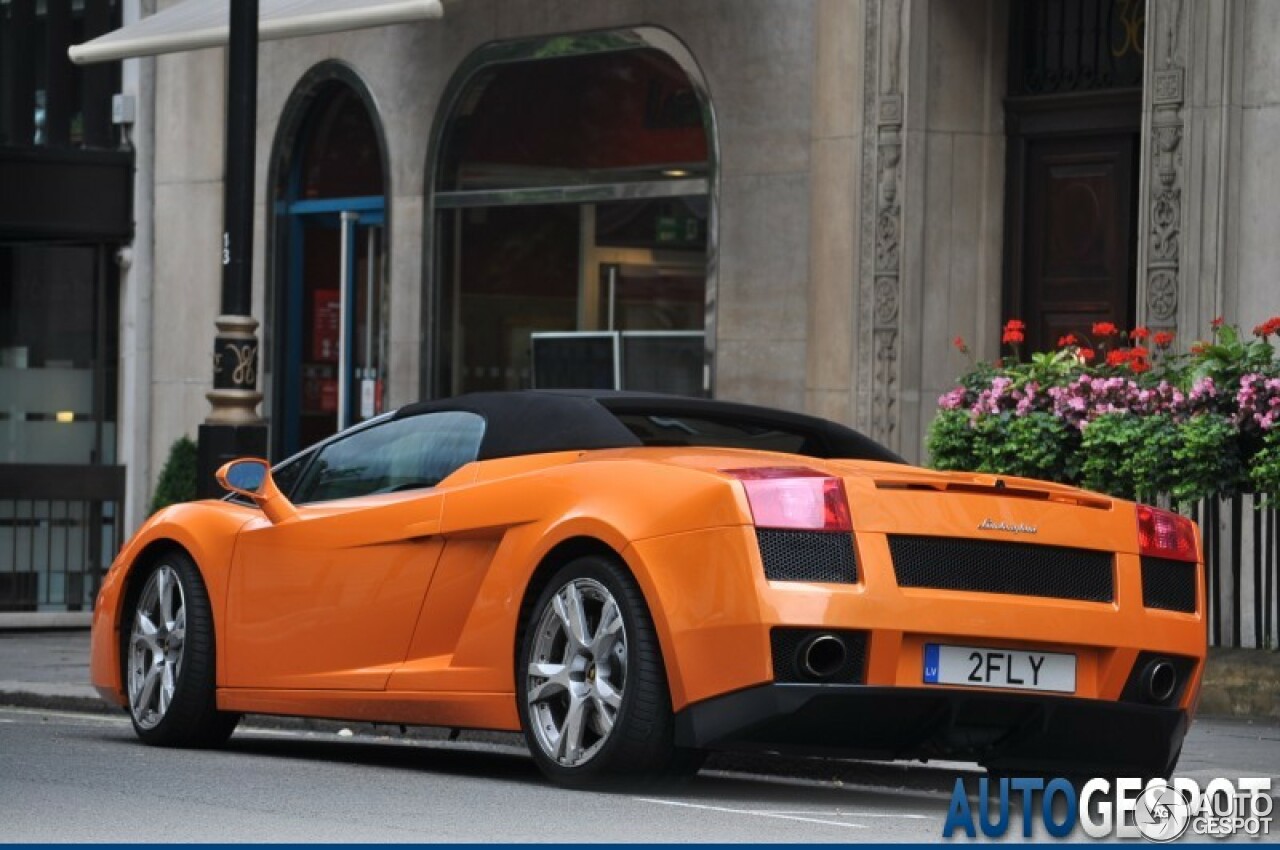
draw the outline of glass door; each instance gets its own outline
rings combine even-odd
[[[383,306],[385,297],[383,200],[379,197],[297,202],[291,206],[289,296],[280,378],[282,457],[383,412],[385,400],[384,383],[387,342]]]

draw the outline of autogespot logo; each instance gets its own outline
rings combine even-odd
[[[943,829],[943,838],[952,838],[958,832],[975,839],[979,833],[988,838],[1000,838],[1017,826],[1023,838],[1033,838],[1038,826],[1056,839],[1071,836],[1078,827],[1089,838],[1144,838],[1157,843],[1171,842],[1189,834],[1198,839],[1243,835],[1253,838],[1269,836],[1274,804],[1270,778],[1213,779],[1202,790],[1195,780],[1177,778],[1169,782],[1158,778],[1145,784],[1137,778],[1092,779],[1078,789],[1066,778],[1003,778],[996,782],[984,777],[977,779],[976,802],[971,803],[965,780],[957,778]]]

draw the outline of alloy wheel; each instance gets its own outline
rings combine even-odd
[[[143,729],[154,729],[165,717],[173,700],[175,689],[181,672],[185,646],[186,626],[185,597],[177,572],[170,565],[162,564],[149,577],[140,594],[135,610],[129,646],[129,673],[128,680],[130,707],[135,721]]]
[[[609,738],[617,722],[627,678],[628,650],[626,630],[618,603],[606,587],[592,578],[576,578],[563,585],[547,602],[538,620],[527,664],[527,701],[531,727],[536,741],[545,754],[563,767],[579,767],[596,756]]]

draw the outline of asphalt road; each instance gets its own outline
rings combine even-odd
[[[565,842],[738,842],[927,841],[939,837],[948,797],[940,792],[867,789],[708,772],[684,786],[636,793],[596,793],[559,790],[545,783],[526,753],[498,745],[393,740],[277,730],[239,730],[227,750],[211,752],[163,750],[140,745],[125,718],[0,708],[0,833],[5,841],[109,841],[134,843],[190,841]]]
[[[866,784],[767,777],[723,770],[706,770],[687,785],[627,793],[574,792],[550,787],[520,748],[491,743],[434,741],[259,728],[240,729],[226,751],[202,752],[154,749],[138,743],[124,717],[0,707],[0,841],[107,841],[135,843],[197,841],[558,842],[761,842],[935,841],[940,839],[955,774],[945,770],[900,767],[865,773]],[[1280,767],[1280,731],[1275,727],[1219,721],[1195,724],[1179,774],[1196,777],[1276,774]]]

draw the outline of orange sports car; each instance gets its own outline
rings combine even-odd
[[[876,758],[965,758],[998,770],[1054,774],[1167,775],[1173,768],[1197,701],[1206,648],[1202,557],[1197,527],[1177,514],[1054,484],[987,474],[938,473],[916,468],[849,428],[811,417],[734,403],[629,393],[528,391],[471,395],[411,405],[348,430],[274,467],[255,459],[234,460],[218,473],[230,496],[160,510],[124,547],[107,574],[93,615],[92,678],[102,696],[127,708],[138,736],[151,745],[210,746],[227,740],[242,712],[522,731],[540,768],[556,782],[578,786],[617,776],[652,777],[695,771],[708,749],[748,749]]]

